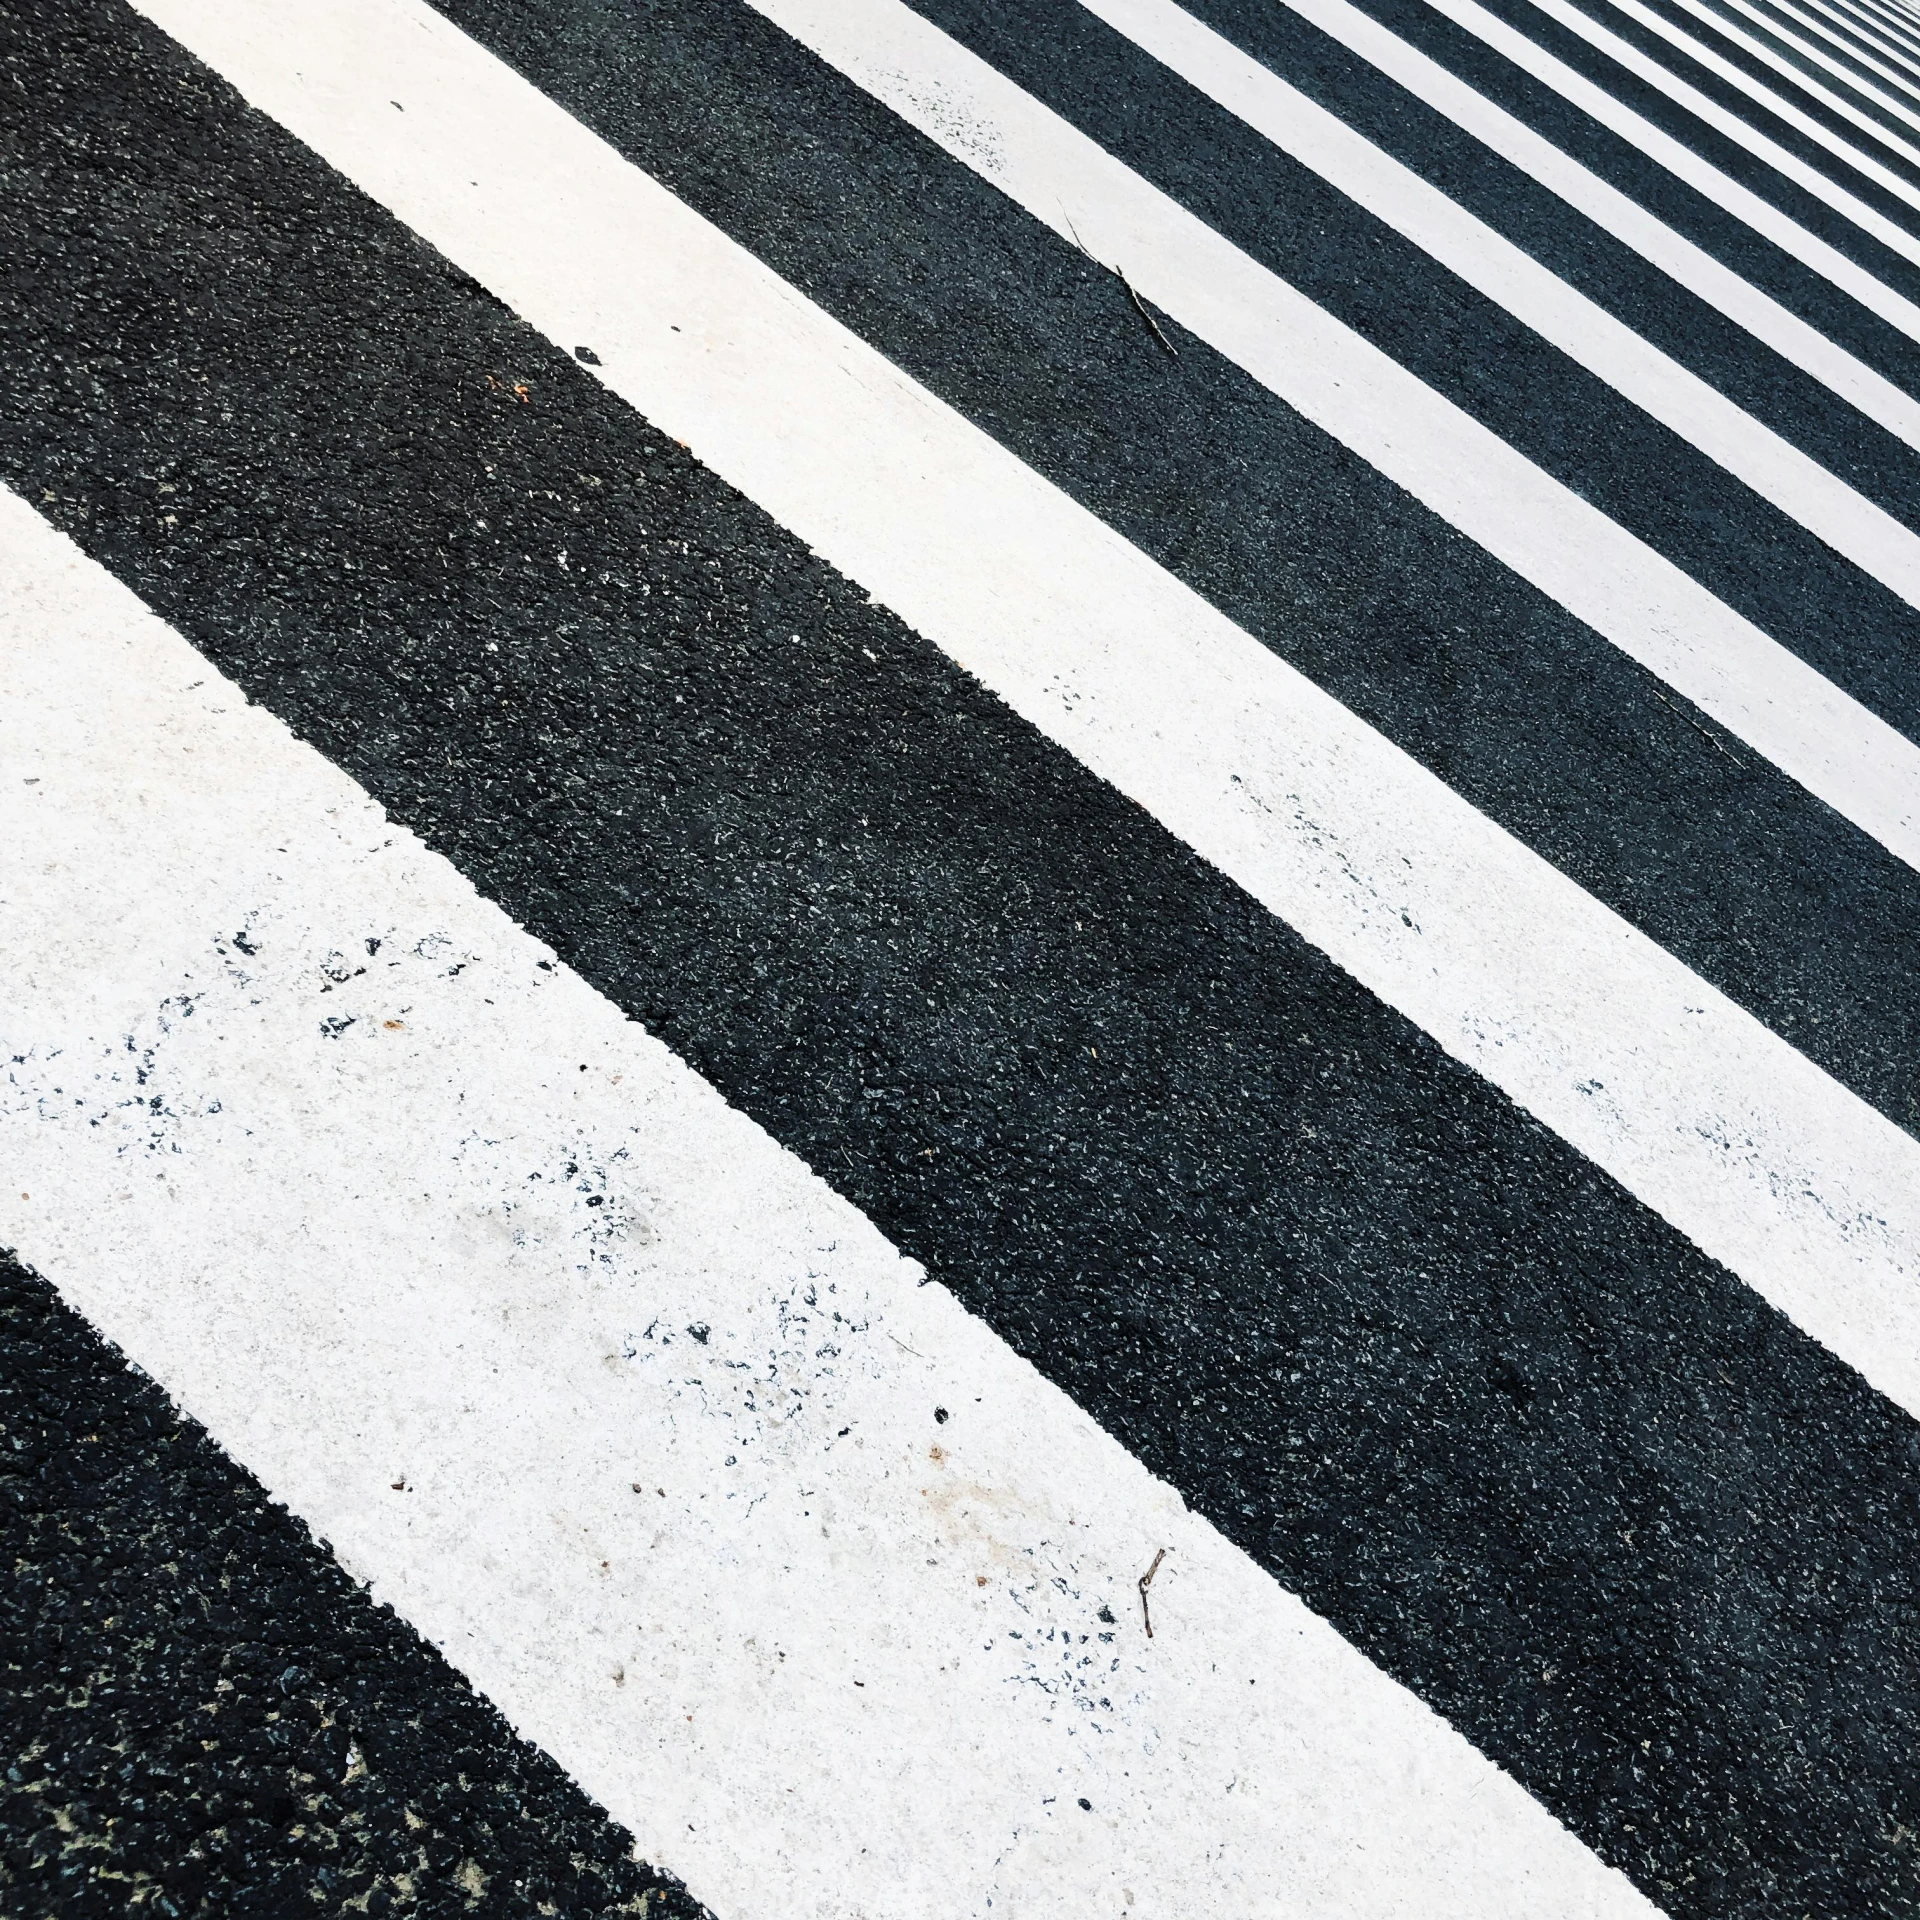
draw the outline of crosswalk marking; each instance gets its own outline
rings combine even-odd
[[[1445,145],[1381,129],[1388,91],[1249,33],[1234,0],[1011,2],[662,0],[617,18],[501,0],[345,0],[335,10],[156,0],[11,33],[23,353],[0,410],[0,775],[21,819],[0,885],[26,963],[7,1013],[3,1235],[118,1336],[719,1912],[1262,1910],[1732,1914],[1898,1908],[1912,1882],[1910,1554],[1920,1403],[1920,1153],[1899,953],[1918,895],[1906,608],[1545,349],[1538,410],[1672,451],[1674,500],[1724,520],[1716,545],[1656,534],[1618,454],[1566,531],[1753,636],[1781,614],[1777,697],[1871,723],[1899,861],[1750,749],[1805,715],[1759,712],[1730,742],[1607,641],[1464,539],[1489,472],[1560,473],[1524,418],[1451,401],[1511,348],[1510,318],[1285,165],[1291,146],[1495,285],[1500,260],[1553,302],[1526,185],[1456,229]],[[1821,289],[1653,194],[1663,214],[1895,379],[1903,353]],[[1858,467],[1777,365],[1744,403],[1898,513],[1906,455],[1865,427]],[[1331,228],[1304,299],[1217,189],[1293,194]],[[1405,490],[1409,423],[1465,422],[1450,525]],[[1657,322],[1675,374],[1732,383],[1729,338],[1683,300]],[[1337,283],[1380,245],[1410,316],[1375,341]],[[1591,324],[1614,342],[1653,282],[1596,239]],[[1377,577],[1350,599],[1299,558],[1301,540]],[[1522,685],[1566,727],[1523,726],[1490,696]],[[1459,52],[1372,0],[1429,57]]]
[[[1712,129],[1737,143],[1783,178],[1840,213],[1863,232],[1911,262],[1920,262],[1920,240],[1894,219],[1880,213],[1823,170],[1805,162],[1738,113],[1729,110],[1618,35],[1605,28],[1567,0],[1530,0],[1540,11]],[[1691,55],[1860,177],[1895,200],[1920,210],[1920,188],[1839,138],[1819,122],[1751,81],[1744,73],[1703,48]],[[1663,25],[1663,37],[1677,37],[1677,30]]]
[[[1920,1410],[1919,1144],[1505,835],[1275,658],[883,362],[423,7],[365,0],[304,32],[300,16],[186,0],[146,0],[145,10],[556,340],[596,340],[599,377],[940,645],[1019,713],[1136,801],[1399,1010],[1602,1166],[1903,1405]],[[1902,847],[1920,844],[1911,788],[1898,778],[1844,796]],[[1800,731],[1813,705],[1804,670],[1774,649],[1785,669],[1746,731]],[[1862,713],[1857,731],[1916,750]],[[1147,297],[1166,297],[1150,259],[1138,269]],[[1083,193],[1075,209],[1096,224],[1103,211]],[[858,470],[836,457],[847,444],[864,449]]]
[[[1824,0],[1811,0],[1810,8],[1803,9],[1782,3],[1777,12],[1813,33],[1840,52],[1855,71],[1870,71],[1911,98],[1920,102],[1920,89],[1915,86],[1916,74],[1882,35],[1877,34],[1871,21],[1826,5]]]
[[[1763,110],[1824,147],[1838,159],[1889,194],[1920,210],[1920,189],[1851,140],[1837,135],[1770,85],[1759,82],[1698,38],[1677,27],[1639,0],[1608,0],[1609,4],[1699,66],[1735,87]],[[1909,139],[1799,69],[1723,17],[1713,24],[1723,37],[1789,81],[1790,85],[1908,164],[1920,166],[1920,153]],[[1704,8],[1689,7],[1686,0],[1677,0],[1682,9],[1713,20]],[[1906,110],[1887,102],[1900,118],[1920,126]]]
[[[1871,419],[1920,449],[1920,405],[1905,391],[1521,121],[1345,0],[1288,0],[1292,10],[1367,61],[1624,244]]]
[[[720,35],[684,18],[669,29],[674,65],[656,69],[654,36],[619,28],[570,45],[525,36],[480,4],[456,10],[500,55],[861,336],[1527,843],[1852,1088],[1911,1128],[1920,1112],[1893,1063],[1912,1045],[1906,954],[1920,929],[1912,872],[1690,714],[1638,668],[1197,342],[1169,361],[1116,279],[961,165],[905,136],[884,108],[752,14],[735,11]],[[1736,489],[1571,368],[1557,386],[1545,350],[1529,360],[1531,405],[1489,411],[1548,459],[1566,451],[1534,427],[1563,403],[1603,417],[1614,451],[1605,491],[1619,512],[1671,539],[1679,490],[1713,534],[1679,550],[1889,721],[1911,710],[1920,630],[1910,611]],[[1180,110],[1180,85],[1089,16],[1027,6],[974,20],[975,50],[1079,112],[1082,131],[1126,144],[1136,166],[1171,166],[1217,139],[1259,191],[1308,198],[1245,128],[1186,112],[1178,141],[1135,141],[1101,110],[1107,99],[1151,99],[1155,129]],[[1462,290],[1457,305],[1407,248],[1395,268],[1408,316],[1389,336],[1425,379],[1483,403],[1505,375],[1512,328]],[[1368,297],[1344,284],[1381,239],[1341,226],[1322,241],[1292,207],[1284,250],[1321,301],[1370,325]],[[729,90],[729,43],[742,39],[767,82],[748,110],[717,122],[701,104],[703,89]],[[917,208],[908,248],[873,243],[905,201]],[[786,202],[798,190],[822,214],[796,221]],[[1079,35],[1071,62],[1051,36],[1064,24]],[[1581,716],[1607,713],[1604,745]],[[964,8],[938,6],[948,25],[968,25]],[[1716,369],[1737,378],[1737,348]]]
[[[1903,52],[1901,35],[1888,13],[1877,6],[1857,0],[1851,6],[1834,6],[1827,0],[1814,0],[1814,12],[1841,29],[1841,37],[1846,45],[1877,49],[1898,66],[1911,68],[1913,63],[1907,52]]]
[[[1920,341],[1920,307],[1755,191],[1721,171],[1678,140],[1472,0],[1428,0],[1434,11],[1481,41],[1719,207],[1913,340]],[[1920,265],[1920,244],[1894,222],[1854,200],[1781,149],[1772,148],[1757,155],[1778,173],[1836,210],[1880,244],[1909,263]],[[1751,150],[1758,138],[1740,122],[1702,99],[1696,116]],[[1640,57],[1622,43],[1621,65]],[[1577,33],[1581,29],[1569,20],[1561,22]]]
[[[1141,292],[1559,602],[1909,863],[1920,865],[1920,751],[1633,537],[1541,473],[1498,438],[1025,97],[903,7],[769,0],[764,9],[1038,218],[1124,271]]]
[[[1884,509],[1873,504],[1483,222],[1178,8],[1163,0],[1088,0],[1088,9],[1353,199],[1774,504],[1912,604],[1920,600],[1920,539]],[[845,33],[858,18],[866,45],[886,43],[878,17],[895,20],[905,8],[865,6],[852,12],[802,0],[803,17],[836,19]],[[770,10],[778,17],[792,0],[772,0]]]
[[[1835,58],[1823,48],[1784,26],[1744,0],[1728,0],[1728,4],[1833,77],[1919,132],[1920,118],[1909,86],[1870,55],[1851,50],[1852,65]],[[1736,34],[1736,39],[1797,85],[1802,74],[1792,61],[1780,58],[1749,34]],[[1686,10],[1704,24],[1722,31],[1724,18],[1698,0],[1683,0]],[[1905,100],[1864,78],[1860,70],[1862,65],[1909,96]],[[1883,129],[1870,122],[1863,129],[1877,139]],[[1808,23],[1825,38],[1817,23]]]
[[[1903,22],[1890,10],[1868,3],[1854,7],[1856,17],[1863,16],[1870,30],[1883,42],[1890,42],[1904,65],[1915,66],[1915,54],[1920,54],[1920,47],[1916,47],[1911,23]]]
[[[826,1187],[547,953],[10,495],[0,491],[7,724],[40,790],[18,820],[8,957],[36,986],[8,1092],[6,1238],[63,1275],[70,1294],[626,1824],[728,1916],[1087,1911],[1262,1910],[1289,1900],[1342,1916],[1429,1914],[1630,1917],[1651,1909],[1496,1769],[1196,1517]],[[1133,1585],[1161,1547],[1150,1663]],[[90,959],[107,918],[120,929],[108,966]]]

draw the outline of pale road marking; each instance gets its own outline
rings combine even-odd
[[[1853,5],[1836,12],[1832,7],[1822,8],[1843,21],[1876,36],[1880,42],[1891,44],[1897,57],[1920,73],[1920,44],[1916,44],[1912,23],[1902,24],[1890,9],[1872,5]]]
[[[1910,204],[1920,208],[1920,189],[1892,172],[1694,36],[1672,24],[1637,0],[1608,0],[1617,10],[1659,36],[1688,58],[1727,81],[1766,110],[1824,146],[1849,165]],[[1912,165],[1920,166],[1920,157],[1909,137],[1879,121],[1746,32],[1737,22],[1715,14],[1697,0],[1674,0],[1685,12],[1703,21],[1845,121]],[[1877,99],[1912,127],[1920,127],[1920,120],[1903,104],[1887,98],[1858,76],[1847,76],[1863,97]]]
[[[1882,9],[1856,5],[1844,7],[1830,4],[1830,0],[1811,0],[1818,12],[1885,53],[1885,56],[1920,79],[1920,51],[1904,38]]]
[[[1221,1538],[804,1167],[512,923],[11,494],[0,491],[0,940],[8,957],[0,1244],[13,1245],[636,1835],[641,1856],[678,1873],[726,1919],[1109,1913],[1629,1917],[1653,1911],[1514,1783]],[[1135,1582],[1161,1547],[1152,1642],[1140,1632]]]
[[[1772,34],[1864,99],[1874,101],[1918,132],[1920,120],[1910,83],[1861,48],[1841,43],[1821,23],[1791,4],[1791,0],[1779,0],[1781,13],[1806,29],[1814,38],[1798,33],[1747,0],[1726,0],[1731,9]],[[1725,31],[1731,23],[1701,0],[1678,0],[1689,14],[1717,31]],[[1793,63],[1766,51],[1764,57],[1797,85],[1803,77]],[[1871,80],[1828,50],[1835,46],[1876,76]],[[1762,52],[1761,46],[1745,33],[1736,32],[1731,36]],[[1900,90],[1890,94],[1880,82]],[[1878,131],[1869,116],[1868,126]]]
[[[1477,0],[1425,0],[1438,14],[1477,38],[1678,179],[1911,339],[1920,341],[1920,308],[1756,193],[1739,183],[1479,5]],[[1845,196],[1864,218],[1867,229],[1893,250],[1920,265],[1920,245],[1895,224]],[[1820,197],[1839,190],[1826,182]]]
[[[323,19],[301,5],[149,0],[145,11],[563,349],[594,347],[600,380],[955,660],[1046,736],[1143,808],[1367,987],[1597,1164],[1908,1410],[1920,1415],[1920,1144],[1578,886],[834,320],[418,0],[337,0]]]
[[[1896,253],[1920,264],[1920,238],[1857,199],[1818,169],[1806,163],[1626,41],[1595,22],[1569,0],[1529,0],[1532,5],[1639,78],[1646,81],[1700,121],[1726,136]],[[1746,90],[1761,95],[1778,115],[1815,140],[1894,197],[1920,209],[1920,190],[1852,149],[1815,122],[1750,83]],[[1444,12],[1459,0],[1433,0]],[[1704,48],[1697,57],[1710,66],[1714,58]]]
[[[1910,863],[1919,865],[1920,750],[1663,558],[1376,349],[897,0],[753,0],[754,5],[1027,210],[1102,262],[1123,267],[1132,286],[1323,428]]]
[[[1080,0],[1083,7],[1397,232],[1903,599],[1920,606],[1920,539],[1911,530],[1449,197],[1169,0]],[[883,9],[847,0],[836,10],[845,35]],[[812,21],[831,0],[797,0],[803,18]],[[796,0],[767,0],[776,15]]]
[[[1910,395],[1456,76],[1345,0],[1288,0],[1290,9],[1446,118],[1794,366],[1910,446],[1920,449],[1920,403]]]

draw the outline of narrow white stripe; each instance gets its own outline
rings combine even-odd
[[[1767,110],[1819,140],[1846,161],[1920,208],[1920,189],[1855,148],[1751,75],[1637,0],[1609,0],[1616,9],[1656,31],[1684,54],[1734,83]],[[1675,0],[1678,5],[1785,78],[1798,89],[1912,164],[1920,165],[1920,154],[1898,130],[1889,128],[1739,26],[1696,0]],[[1912,127],[1920,123],[1904,104],[1881,95],[1867,82],[1775,26],[1771,29],[1824,63],[1866,98],[1878,99]]]
[[[1881,39],[1891,41],[1920,72],[1920,32],[1895,9],[1877,4],[1854,4],[1845,5],[1839,11],[1841,19],[1856,20],[1870,31],[1877,31]]]
[[[1920,60],[1916,60],[1914,47],[1904,44],[1883,16],[1860,6],[1836,4],[1836,0],[1793,0],[1779,9],[1807,23],[1850,59],[1883,62],[1886,75],[1920,99]]]
[[[1131,798],[1380,996],[1591,1158],[1904,1406],[1920,1411],[1920,1145],[1486,818],[1129,544],[916,384],[417,0],[335,0],[323,18],[294,1],[149,0],[146,9],[248,96],[557,343],[594,347],[601,379],[977,677],[1039,730]],[[963,120],[983,142],[1002,137],[993,124]]]
[[[1169,0],[1081,0],[1084,6],[1207,96],[1342,192],[1912,605],[1920,606],[1920,537],[1583,294],[1445,194]],[[845,0],[830,11],[843,25],[835,44],[844,47],[864,39],[880,7],[890,20],[895,0]],[[819,18],[826,0],[765,0],[766,10],[778,19],[794,6],[806,22]]]
[[[1212,1531],[799,1164],[512,924],[18,501],[0,491],[0,758],[9,814],[0,872],[8,971],[0,1242],[17,1246],[612,1812],[728,1920],[877,1915],[1265,1913],[1648,1916],[1652,1910],[1496,1769]],[[1149,1642],[1133,1584],[1162,1546]]]
[[[1821,12],[1887,51],[1890,58],[1920,74],[1920,49],[1887,14],[1884,8],[1857,4],[1842,6],[1828,4],[1828,0],[1812,0]]]
[[[1631,73],[1647,81],[1697,119],[1725,135],[1904,258],[1920,263],[1920,241],[1903,226],[1872,209],[1816,168],[1803,161],[1623,39],[1598,24],[1568,0],[1530,0],[1537,9],[1569,29]],[[1850,167],[1902,201],[1920,208],[1920,190],[1858,153],[1821,126],[1749,81],[1742,89],[1761,97],[1769,110],[1842,158]],[[1701,48],[1696,57],[1711,68],[1719,57]],[[1448,11],[1455,0],[1430,0]]]
[[[1499,53],[1738,220],[1913,340],[1920,341],[1920,307],[1886,286],[1878,278],[1644,118],[1472,0],[1426,0],[1434,10]],[[1831,205],[1835,193],[1848,204],[1839,209],[1892,250],[1920,264],[1920,247],[1901,228],[1851,199],[1820,175],[1812,190]]]
[[[1130,170],[897,0],[751,0],[754,5],[1044,222],[1124,271],[1141,293],[1875,837],[1920,867],[1920,751],[1654,551]],[[1285,112],[1262,116],[1284,131]]]
[[[1848,61],[1856,61],[1889,86],[1897,86],[1910,106],[1920,106],[1920,87],[1909,63],[1865,22],[1829,6],[1825,0],[1775,0],[1771,10],[1756,7],[1752,16],[1774,34],[1781,30],[1776,13],[1815,36],[1838,55],[1844,68]]]
[[[1288,0],[1292,10],[1448,119],[1802,371],[1909,445],[1920,449],[1920,403],[1557,147],[1346,0]]]
[[[1726,0],[1733,9],[1802,54],[1864,98],[1876,100],[1913,127],[1920,130],[1920,114],[1911,81],[1856,44],[1847,42],[1790,0],[1776,0],[1781,14],[1805,29],[1811,40],[1792,30],[1783,21],[1747,0]],[[1722,16],[1699,0],[1683,0],[1692,14],[1717,29],[1724,25]],[[1861,74],[1862,66],[1896,92],[1888,93]]]

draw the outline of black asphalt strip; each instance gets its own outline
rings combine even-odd
[[[631,1840],[542,1753],[523,1742],[414,1631],[347,1577],[327,1550],[40,1280],[0,1251],[0,1722],[0,1909],[12,1920],[96,1920],[127,1913],[177,1920],[276,1920],[360,1912],[379,1920],[519,1920],[533,1914],[697,1920],[706,1913],[676,1882],[634,1862]]]
[[[1843,142],[1849,150],[1911,186],[1920,182],[1920,168],[1819,100],[1799,90],[1760,61],[1689,16],[1649,0],[1649,9],[1681,29],[1700,54],[1690,53],[1647,24],[1609,5],[1570,0],[1570,4],[1677,78],[1889,218],[1911,230],[1915,223],[1915,209],[1770,103],[1797,114]],[[1713,55],[1761,83],[1769,99],[1759,100],[1710,62]]]
[[[1255,0],[1193,0],[1190,11],[1719,391],[1866,496],[1904,520],[1918,511],[1920,455],[1760,343],[1748,332],[1419,98],[1282,6]],[[1258,196],[1243,193],[1237,206],[1209,182],[1196,197],[1171,184],[1187,157],[1170,150],[1164,160],[1148,158],[1144,169],[1285,277],[1293,277],[1300,250],[1272,251],[1251,213]],[[1587,498],[1632,500],[1632,474],[1616,461],[1594,491],[1582,450],[1559,466],[1550,437],[1530,428],[1533,438],[1516,441]],[[1086,101],[1063,109],[1107,145],[1093,118],[1130,111],[1128,97],[1161,105],[1157,89],[1093,86],[1077,71],[1070,85]],[[965,36],[996,64],[1005,16],[938,0],[928,11],[940,19],[991,21],[991,37]],[[1319,277],[1330,289],[1345,279],[1352,303],[1357,264],[1373,281],[1396,279],[1389,260],[1355,253],[1350,241],[1345,275],[1331,261]],[[1452,375],[1449,394],[1504,433],[1499,413],[1482,412],[1469,395],[1487,382],[1477,363],[1466,381]],[[1371,300],[1341,315],[1399,357],[1390,336],[1375,336]],[[1113,64],[1102,36],[1071,20],[1071,31],[1088,42],[1099,67]],[[1475,363],[1501,338],[1502,322],[1469,335]],[[1739,491],[1695,475],[1688,489],[1702,500]],[[1680,564],[1694,567],[1684,544],[1670,547],[1657,531],[1646,535]],[[1153,153],[1151,119],[1144,113],[1131,137]],[[1559,398],[1562,412],[1586,404],[1576,383]]]
[[[451,0],[450,15],[815,300],[1323,686],[1505,827],[1903,1125],[1920,1132],[1920,999],[1912,990],[1912,956],[1920,947],[1920,874],[1688,711],[1649,674],[1248,378],[1188,337],[1169,361],[1116,281],[737,0],[638,0],[633,6],[544,8],[522,0]],[[1758,541],[1807,656],[1899,727],[1920,727],[1920,616],[1852,572],[1853,600],[1821,598],[1831,576],[1799,547]],[[1603,459],[1590,433],[1567,457]]]
[[[1483,6],[1637,112],[1864,265],[1911,298],[1920,268],[1870,235],[1808,188],[1800,187],[1733,135],[1719,132],[1651,80],[1641,79],[1609,54],[1523,0],[1479,0]],[[1911,231],[1914,211],[1898,197],[1848,165],[1823,144],[1763,108],[1737,88],[1615,9],[1589,6],[1580,8],[1616,38],[1636,48],[1662,69],[1884,218]]]
[[[10,262],[33,292],[0,408],[0,462],[13,482],[242,683],[837,1186],[1221,1529],[1451,1720],[1673,1915],[1907,1914],[1919,1896],[1920,1427],[922,643],[126,11],[13,6],[2,15],[24,108],[5,129],[19,232]]]
[[[1859,305],[1818,272],[1764,238],[1711,197],[1681,179],[1421,0],[1353,0],[1363,11],[1424,52],[1729,266],[1910,391],[1920,391],[1916,373],[1920,345]],[[1911,300],[1920,298],[1920,270],[1831,209],[1600,56],[1591,54],[1589,65],[1601,85],[1741,185],[1767,199],[1816,236]],[[1543,48],[1581,72],[1588,49],[1541,14],[1533,13],[1528,31]],[[1221,24],[1216,5],[1231,5],[1242,19],[1260,0],[1207,0],[1207,17]]]
[[[1873,88],[1885,85],[1802,22],[1784,22],[1771,9],[1765,22],[1710,6],[1711,23],[1666,0],[1643,0],[1651,10],[1770,91],[1868,155],[1912,180],[1915,170],[1889,142],[1867,132],[1818,96],[1822,93],[1843,100],[1897,142],[1912,144],[1915,130],[1876,97]],[[1847,67],[1852,79],[1841,79],[1799,50],[1780,30],[1781,26]],[[1791,69],[1791,78],[1754,49],[1764,48]]]

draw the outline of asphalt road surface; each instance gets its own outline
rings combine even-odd
[[[1259,1916],[1786,1920],[1920,1912],[1920,13],[1900,0],[571,0],[0,0],[0,1910],[9,1916],[642,1915],[782,1920]]]

